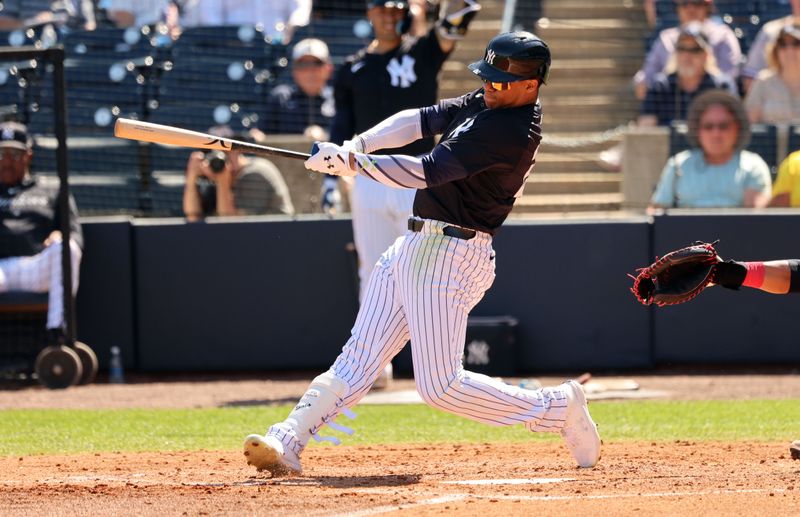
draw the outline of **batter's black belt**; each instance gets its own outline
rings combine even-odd
[[[469,240],[475,237],[477,232],[475,230],[467,229],[455,226],[447,225],[442,228],[442,234],[447,236],[464,240]],[[413,232],[420,232],[423,228],[424,222],[426,221],[414,218],[408,218],[408,229]]]

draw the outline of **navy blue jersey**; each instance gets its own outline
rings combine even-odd
[[[688,106],[697,95],[710,89],[724,89],[737,95],[736,85],[725,75],[713,75],[706,73],[697,89],[691,92],[684,91],[679,88],[677,74],[673,73],[667,76],[662,74],[655,78],[653,85],[648,88],[646,96],[641,107],[641,115],[656,115],[658,125],[667,126],[674,120],[686,120]]]
[[[57,185],[49,186],[42,185],[34,179],[29,179],[14,187],[0,186],[0,258],[38,255],[45,247],[44,241],[54,230],[61,230],[60,214],[58,206],[58,197],[59,189]],[[70,236],[83,248],[83,236],[74,199],[70,195]]]
[[[334,83],[334,93],[336,112],[331,129],[331,142],[339,144],[356,134],[367,130],[401,110],[433,105],[437,101],[438,75],[447,55],[441,49],[433,28],[425,37],[404,36],[401,43],[396,49],[384,54],[370,54],[364,49],[349,58],[337,71]],[[434,144],[433,138],[425,138],[399,149],[380,151],[376,154],[403,154],[416,156],[430,151]]]
[[[309,97],[296,84],[284,84],[275,87],[269,94],[264,115],[259,122],[259,128],[266,134],[302,134],[308,126],[315,125],[325,128],[329,127],[335,111],[332,87],[325,86],[319,96]]]
[[[488,109],[484,102],[482,88],[458,98],[443,100],[439,104],[421,110],[422,136],[442,134],[441,140],[431,153],[422,158],[427,188],[418,190],[415,198],[414,215],[428,219],[433,219],[494,234],[510,213],[516,198],[520,197],[525,183],[534,166],[536,154],[541,140],[541,107],[539,103],[504,109]]]

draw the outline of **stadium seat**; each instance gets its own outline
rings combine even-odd
[[[261,69],[251,62],[232,59],[210,58],[206,56],[197,56],[193,59],[176,59],[172,70],[164,74],[159,89],[161,102],[167,104],[201,102],[211,105],[211,103],[241,104],[250,105],[262,102],[268,91],[271,74],[268,70]]]
[[[199,55],[209,58],[215,58],[231,60],[251,60],[258,66],[263,67],[268,66],[275,55],[275,49],[281,45],[271,42],[261,29],[255,26],[245,25],[241,26],[209,26],[188,28],[184,30],[172,48],[172,55],[177,60],[195,58]]]

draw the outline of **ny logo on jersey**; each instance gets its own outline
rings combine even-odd
[[[455,138],[462,133],[463,133],[470,129],[474,122],[474,117],[468,118],[453,130],[453,131],[449,136],[449,138]]]
[[[489,49],[487,51],[485,60],[488,64],[493,65],[493,62],[496,56],[495,52],[493,50]]]
[[[397,58],[392,58],[386,68],[391,76],[391,85],[395,87],[407,88],[417,81],[417,77],[414,69],[415,59],[407,55],[403,55],[401,61],[398,62]]]
[[[468,365],[488,365],[490,361],[489,357],[490,347],[487,342],[480,340],[474,340],[469,343],[466,348],[467,355],[466,353],[465,363]]]

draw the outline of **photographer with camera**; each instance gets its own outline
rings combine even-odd
[[[190,155],[187,165],[183,201],[184,214],[189,222],[197,222],[210,215],[226,216],[239,215],[278,214],[292,215],[294,211],[287,186],[280,172],[274,164],[266,159],[244,155],[238,151],[211,151],[206,153],[194,152]],[[209,129],[209,133],[222,137],[248,141],[247,135],[234,135],[230,128],[224,126]]]

